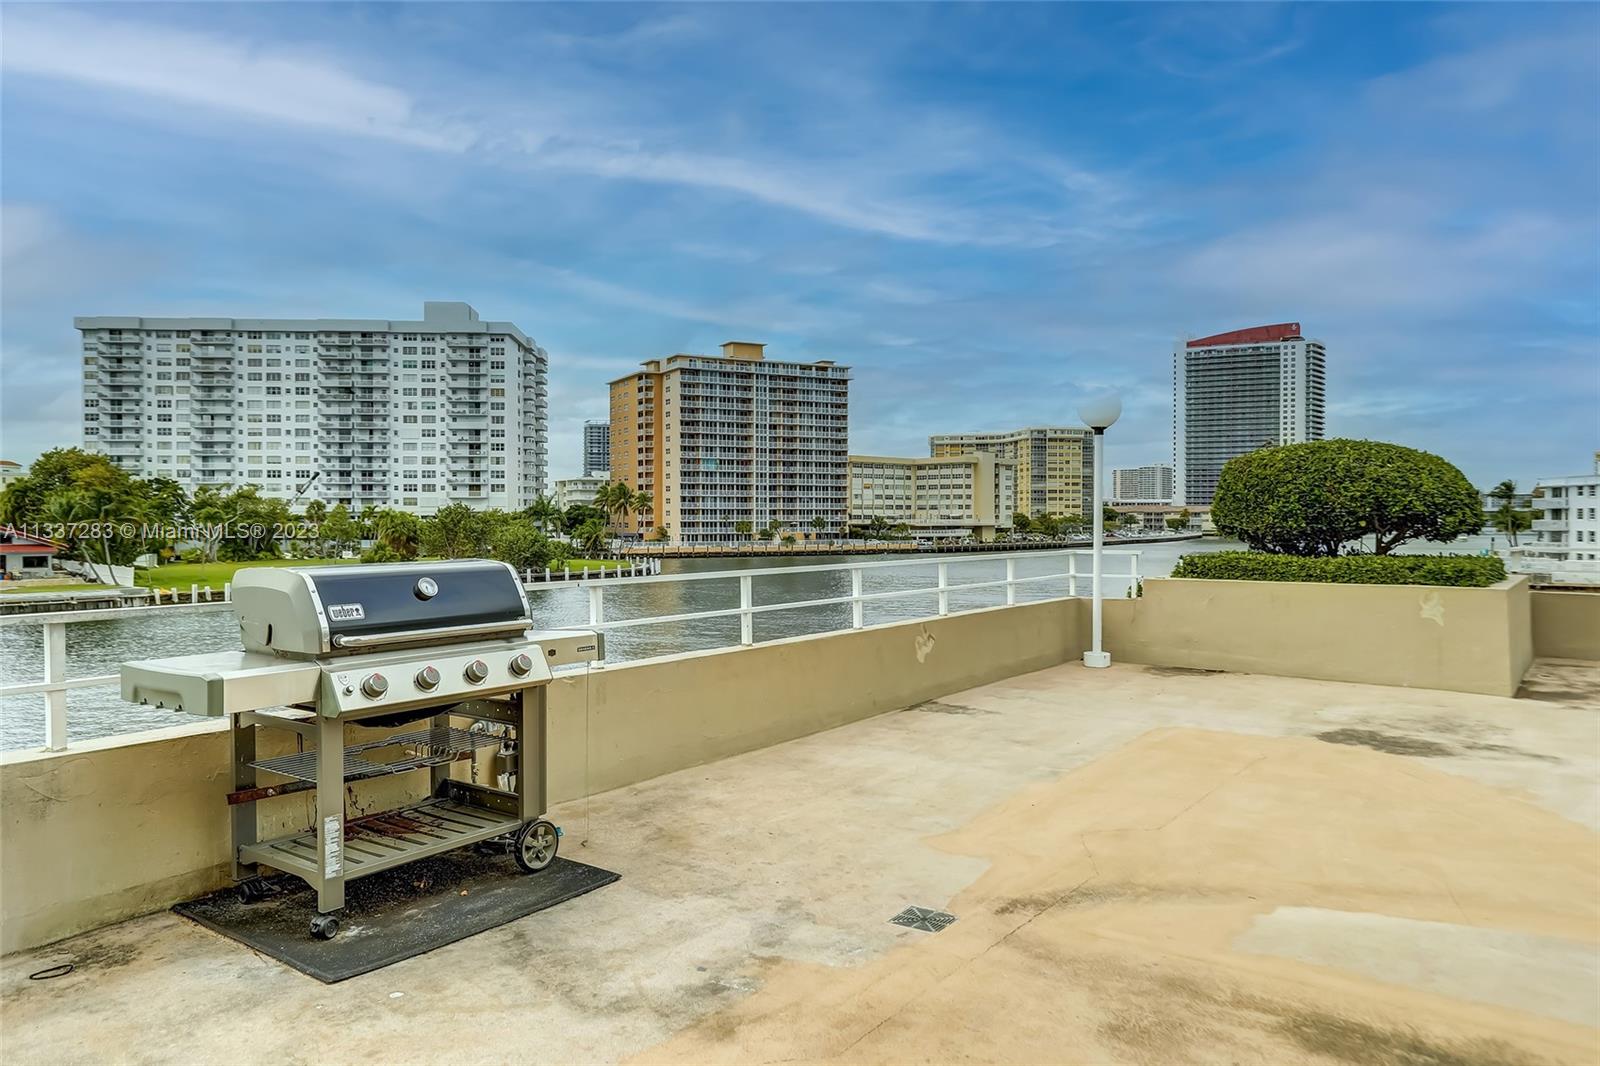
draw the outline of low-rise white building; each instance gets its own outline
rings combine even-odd
[[[610,481],[609,471],[601,470],[591,475],[556,480],[555,484],[554,503],[563,510],[575,505],[592,506],[600,489]]]
[[[935,457],[896,457],[853,455],[849,457],[850,525],[860,527],[879,517],[892,526],[906,524],[914,536],[925,539],[971,538],[992,541],[999,531],[1012,529],[1018,490],[1015,464],[981,451],[959,455]]]
[[[1572,583],[1600,583],[1600,452],[1596,452],[1592,473],[1539,479],[1530,505],[1539,513],[1533,522],[1534,543],[1512,550],[1509,556],[1512,568],[1518,572],[1548,574],[1552,581]]]

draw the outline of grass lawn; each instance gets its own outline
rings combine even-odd
[[[112,589],[120,587],[115,585],[91,583],[75,584],[55,583],[41,584],[25,581],[7,582],[0,586],[0,594],[16,594],[71,593]]]
[[[141,568],[136,571],[135,584],[144,587],[177,588],[184,591],[193,585],[221,590],[226,582],[231,582],[235,571],[243,567],[352,564],[358,561],[350,559],[272,559],[246,562],[184,563],[171,564],[152,569]],[[570,561],[573,570],[605,569],[614,571],[621,563],[615,559],[575,559]]]
[[[339,563],[349,564],[355,560],[331,559],[270,559],[245,562],[183,563],[165,565],[158,568],[141,568],[136,571],[135,584],[139,586],[186,589],[193,585],[221,590],[225,583],[231,582],[235,571],[243,567],[262,566],[329,565]]]

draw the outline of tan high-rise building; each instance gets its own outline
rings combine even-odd
[[[918,538],[935,539],[971,536],[982,541],[993,541],[997,532],[1011,528],[1016,507],[1016,464],[981,451],[946,457],[893,457],[858,455],[850,456],[850,522],[853,527],[863,527],[877,517],[892,526],[906,524]]]
[[[1074,427],[1031,427],[1008,432],[934,435],[930,440],[930,454],[935,457],[959,456],[976,450],[1016,464],[1017,510],[1031,515],[1090,515],[1092,507],[1094,435],[1090,429]]]
[[[643,363],[641,370],[610,382],[611,476],[653,497],[652,510],[629,518],[629,526],[645,533],[663,526],[672,542],[718,543],[750,539],[735,528],[746,521],[754,531],[770,528],[806,535],[818,527],[839,530],[847,513],[848,410],[849,368],[827,360],[806,363],[766,360],[762,343],[726,342],[720,356],[679,354]]]

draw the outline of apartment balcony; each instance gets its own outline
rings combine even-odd
[[[1572,525],[1566,517],[1566,512],[1562,511],[1559,517],[1551,516],[1533,519],[1532,527],[1533,531],[1541,533],[1556,532],[1567,532]],[[1545,513],[1550,516],[1550,511]]]

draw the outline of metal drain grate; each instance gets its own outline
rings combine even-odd
[[[889,919],[890,923],[925,932],[939,932],[957,920],[956,916],[945,912],[913,906],[909,906],[902,911]]]

